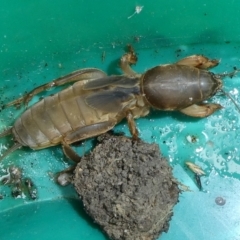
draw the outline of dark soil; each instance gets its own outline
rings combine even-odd
[[[84,204],[86,210],[91,217],[98,223],[111,239],[118,240],[148,240],[157,239],[161,232],[166,232],[169,227],[169,222],[173,214],[172,210],[174,206],[178,201],[180,191],[177,183],[172,174],[172,170],[165,158],[161,156],[159,148],[156,144],[149,144],[142,141],[135,141],[123,136],[114,136],[106,134],[98,137],[99,143],[90,155],[85,156],[77,166],[74,175],[74,185]]]

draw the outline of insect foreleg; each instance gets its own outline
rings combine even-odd
[[[217,110],[222,108],[223,107],[219,104],[211,103],[202,104],[204,103],[197,105],[198,104],[194,104],[186,108],[180,110],[180,112],[181,112],[189,116],[196,117],[206,117],[212,114]]]
[[[176,62],[177,65],[185,65],[195,67],[201,69],[208,69],[217,66],[219,64],[219,60],[214,59],[212,60],[211,60],[206,57],[202,55],[191,55]]]

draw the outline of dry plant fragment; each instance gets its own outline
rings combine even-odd
[[[132,18],[135,14],[139,14],[142,10],[144,6],[137,6],[135,7],[135,11],[130,17],[129,15],[128,19]]]

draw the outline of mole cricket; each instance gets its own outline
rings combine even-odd
[[[124,75],[113,75],[109,76],[99,69],[93,68],[80,69],[46,84],[40,86],[23,96],[3,106],[8,107],[14,105],[27,105],[33,96],[54,86],[59,86],[68,83],[73,83],[71,86],[53,95],[44,98],[26,110],[15,122],[13,126],[0,134],[0,138],[11,134],[14,138],[14,145],[2,154],[0,161],[13,151],[22,147],[29,147],[35,150],[46,148],[61,144],[65,155],[75,162],[79,162],[81,158],[70,146],[73,143],[100,135],[110,130],[117,124],[126,118],[133,138],[137,140],[139,136],[134,119],[143,117],[149,114],[151,108],[163,111],[178,111],[189,116],[196,117],[207,117],[223,107],[219,104],[215,103],[206,103],[205,101],[221,91],[231,99],[238,109],[240,109],[229,94],[222,90],[223,83],[221,78],[228,76],[231,77],[240,70],[235,69],[232,73],[215,74],[209,71],[209,69],[218,65],[219,61],[214,59],[212,60],[202,55],[193,55],[182,59],[172,64],[165,64],[154,67],[141,74],[136,73],[130,66],[137,62],[137,55],[129,44],[129,51],[120,58],[120,66]]]

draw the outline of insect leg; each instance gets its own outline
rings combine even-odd
[[[219,64],[219,60],[214,59],[212,60],[211,60],[206,57],[202,55],[191,55],[176,62],[177,65],[183,65],[192,66],[201,69],[208,69],[217,66]]]
[[[222,108],[223,107],[219,104],[211,103],[205,103],[207,104],[202,104],[200,105],[194,104],[186,108],[180,110],[180,112],[181,112],[189,116],[196,117],[206,117],[212,114],[217,110]]]
[[[113,120],[108,120],[110,121],[106,121],[97,123],[83,127],[78,128],[71,132],[66,134],[65,138],[64,136],[64,141],[66,144],[70,144],[78,141],[83,140],[88,138],[97,136],[101,134],[105,133],[113,128],[117,123],[117,122]]]
[[[129,111],[126,116],[129,128],[129,129],[134,140],[138,140],[139,139],[138,135],[138,131],[133,117],[132,113]]]
[[[61,142],[63,150],[63,151],[66,156],[73,161],[77,163],[81,161],[81,157],[65,142],[63,141]]]
[[[106,77],[106,74],[102,71],[98,69],[92,68],[88,68],[84,69],[78,70],[67,75],[54,80],[48,83],[42,85],[34,89],[28,93],[21,97],[3,106],[3,108],[5,108],[14,105],[19,105],[23,103],[23,104],[27,105],[30,100],[37,94],[53,87],[64,85],[64,84],[78,81],[87,80],[97,79],[102,77]]]
[[[15,143],[11,148],[7,149],[7,151],[3,153],[0,157],[0,162],[8,155],[16,150],[21,148],[23,146],[19,143]]]
[[[69,145],[69,144],[82,140],[102,134],[110,130],[115,126],[117,122],[109,120],[109,121],[102,122],[83,127],[81,127],[67,134],[64,138],[61,143],[63,148],[63,150],[66,156],[75,162],[80,162],[81,158]]]

